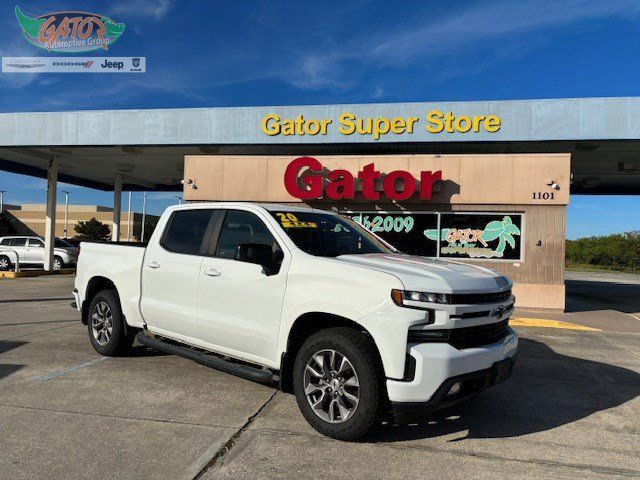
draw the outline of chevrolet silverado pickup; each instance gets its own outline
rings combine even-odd
[[[405,424],[430,412],[468,399],[509,377],[517,354],[517,334],[507,325],[514,303],[511,280],[489,268],[402,254],[377,236],[347,218],[331,212],[301,207],[244,203],[198,203],[171,207],[164,212],[146,247],[123,244],[82,243],[73,293],[94,350],[105,356],[125,354],[136,338],[141,344],[185,357],[220,370],[259,382],[277,384],[282,390],[294,393],[303,416],[319,432],[338,439],[353,440],[365,435],[381,418]]]

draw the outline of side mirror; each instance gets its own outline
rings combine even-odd
[[[272,246],[267,244],[245,244],[238,244],[234,259],[243,262],[258,264],[267,267],[271,267],[273,263],[273,253]]]
[[[282,263],[284,259],[284,254],[282,250],[277,250],[273,253],[272,257],[274,266],[276,266],[279,270],[279,268]]]

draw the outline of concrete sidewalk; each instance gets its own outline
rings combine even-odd
[[[554,313],[517,309],[514,316],[526,318],[539,318],[565,321],[603,330],[633,333],[640,333],[640,276],[630,274],[618,273],[582,272],[566,272],[566,313]]]

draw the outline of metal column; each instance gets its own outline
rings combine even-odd
[[[127,241],[131,241],[131,209],[132,193],[130,190],[128,193],[128,209],[127,230]]]
[[[114,180],[114,201],[113,212],[112,235],[112,241],[119,241],[120,239],[121,206],[122,194],[122,174],[116,172]]]
[[[146,218],[146,209],[147,195],[147,191],[143,192],[143,201],[142,216],[141,235],[140,242],[144,243],[145,228]]]
[[[52,270],[54,253],[55,230],[56,222],[57,190],[58,168],[58,157],[54,156],[49,162],[47,173],[46,217],[45,219],[44,254],[44,269],[47,271]]]

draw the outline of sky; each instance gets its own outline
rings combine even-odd
[[[30,17],[67,9],[99,13],[126,24],[126,30],[107,55],[148,57],[146,74],[0,74],[0,112],[126,108],[160,108],[393,102],[414,101],[449,101],[640,95],[640,0],[429,1],[278,2],[274,1],[220,2],[196,0],[16,1],[0,5],[0,56],[39,56],[43,51],[25,42],[13,11],[16,4]],[[619,196],[572,196],[568,210],[567,233],[568,238],[640,229],[640,198]],[[0,172],[0,190],[6,190],[5,202],[14,204],[44,202],[44,180]],[[112,195],[70,185],[61,185],[59,191],[70,190],[70,203],[112,205]],[[155,214],[176,201],[175,193],[149,193],[149,210]],[[141,209],[141,193],[133,196],[133,208]]]

